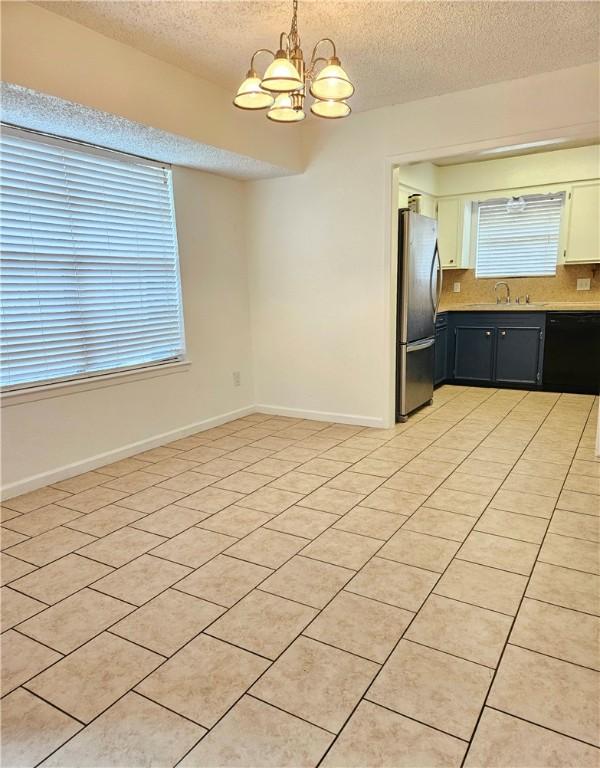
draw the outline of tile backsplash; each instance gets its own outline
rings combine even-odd
[[[512,299],[529,294],[531,302],[551,301],[560,302],[578,302],[587,303],[600,301],[600,265],[568,265],[570,266],[558,265],[556,275],[551,277],[480,278],[476,278],[474,270],[445,270],[441,302],[445,306],[472,303],[495,303],[494,285],[499,279],[509,283]],[[576,291],[577,281],[581,278],[589,278],[591,282],[591,290]],[[460,293],[453,293],[453,285],[456,281],[461,283]]]

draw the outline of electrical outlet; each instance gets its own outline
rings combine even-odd
[[[234,387],[239,387],[241,384],[241,375],[240,371],[234,371],[233,374],[233,383]]]
[[[578,291],[589,290],[591,289],[591,283],[590,278],[578,278],[577,280],[577,284],[576,288]]]
[[[456,293],[460,293],[461,289],[461,283],[459,282],[454,282],[453,285],[453,292]]]

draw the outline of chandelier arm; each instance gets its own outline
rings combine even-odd
[[[311,59],[310,66],[306,73],[306,78],[310,80],[314,79],[314,77],[316,70],[316,65],[320,62],[326,63],[327,59],[323,57],[319,57]]]
[[[317,49],[320,44],[325,42],[329,42],[333,49],[333,57],[336,58],[337,56],[336,47],[334,41],[330,38],[322,38],[315,44],[311,58],[311,65],[315,63],[320,59],[314,58],[316,57]]]
[[[250,67],[251,70],[254,70],[254,61],[256,56],[262,53],[268,53],[274,58],[275,58],[275,54],[272,50],[263,48],[259,49],[254,52],[251,58]]]
[[[280,37],[279,48],[286,51],[289,58],[290,48],[290,38],[289,34],[285,32],[281,32]],[[283,42],[284,36],[286,40],[286,46],[284,50]]]

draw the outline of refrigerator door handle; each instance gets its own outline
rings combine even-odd
[[[435,254],[437,257],[439,273],[439,279],[437,287],[437,293],[435,311],[434,320],[439,308],[441,297],[443,285],[443,272],[440,254],[439,253],[438,241],[436,239]]]
[[[434,344],[435,340],[434,338],[430,338],[425,340],[417,342],[410,343],[406,345],[407,353],[418,351],[431,347]]]
[[[436,318],[440,302],[443,282],[443,273],[437,238],[436,240],[430,273],[430,293],[434,318],[434,323]],[[437,283],[437,294],[434,299],[433,286],[433,278],[437,261],[439,272],[439,279]]]

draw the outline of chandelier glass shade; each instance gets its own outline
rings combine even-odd
[[[276,54],[272,63],[267,67],[261,83],[262,88],[266,90],[278,93],[288,93],[302,88],[304,84],[298,72],[293,63],[289,60],[285,51],[279,50]]]
[[[310,108],[312,113],[320,117],[323,117],[331,119],[337,119],[345,117],[349,115],[351,111],[350,106],[343,100],[338,101],[332,100],[317,100],[312,103]]]
[[[301,109],[295,109],[291,94],[286,93],[282,93],[276,96],[273,104],[266,114],[268,118],[277,122],[299,122],[305,118],[305,112]]]
[[[343,100],[352,96],[354,92],[354,87],[344,70],[340,66],[339,61],[336,57],[332,57],[314,79],[310,88],[310,92],[315,98],[323,100]]]
[[[247,110],[267,109],[267,117],[273,121],[287,123],[299,122],[305,118],[305,99],[309,93],[315,100],[310,106],[310,111],[316,116],[329,119],[344,118],[352,112],[346,100],[352,96],[355,90],[337,55],[335,43],[329,38],[320,39],[314,47],[310,61],[305,63],[297,27],[297,10],[298,0],[293,0],[293,12],[290,33],[281,33],[279,47],[276,53],[268,49],[258,49],[252,56],[249,70],[233,101],[236,107]],[[261,78],[255,69],[254,63],[257,56],[264,53],[270,55],[272,59]],[[317,55],[318,47],[326,43],[333,49],[328,59]]]
[[[254,70],[249,70],[245,79],[240,86],[234,99],[234,105],[240,108],[249,110],[266,108],[271,106],[274,101],[274,96],[261,87],[261,79]]]

